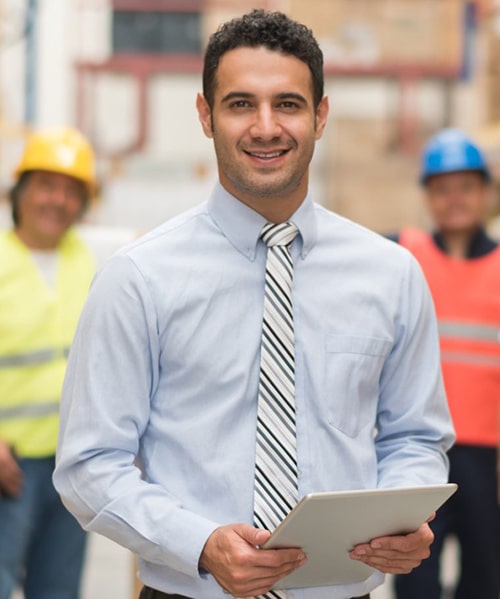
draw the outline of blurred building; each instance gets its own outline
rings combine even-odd
[[[0,185],[6,188],[27,123],[38,126],[69,123],[80,126],[93,142],[99,155],[102,199],[90,217],[96,222],[146,229],[204,198],[216,177],[212,145],[202,134],[195,110],[195,95],[200,89],[201,56],[208,36],[220,22],[257,6],[284,11],[310,26],[320,41],[326,60],[326,88],[331,104],[331,119],[313,160],[313,190],[318,201],[359,222],[382,232],[392,231],[407,223],[426,224],[416,180],[419,152],[423,142],[439,127],[456,125],[483,139],[500,175],[500,142],[495,123],[500,122],[500,0],[428,0],[41,0],[0,0],[1,87],[0,92]]]

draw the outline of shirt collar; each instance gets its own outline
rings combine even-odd
[[[217,183],[208,202],[208,212],[214,221],[233,246],[250,260],[255,260],[257,246],[263,225],[267,222],[261,215],[233,196],[223,188],[221,184]],[[288,221],[296,225],[299,232],[300,254],[303,260],[315,244],[317,236],[317,225],[313,202],[308,194],[298,209]]]

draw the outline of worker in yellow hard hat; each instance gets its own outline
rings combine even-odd
[[[63,506],[52,484],[59,418],[59,401],[69,348],[94,269],[92,255],[72,227],[83,214],[95,189],[94,155],[88,140],[79,132],[70,127],[36,132],[30,136],[15,172],[15,182],[10,193],[13,224],[11,230],[0,233],[0,599],[10,599],[15,588],[21,586],[26,599],[77,599],[85,548],[85,533]]]

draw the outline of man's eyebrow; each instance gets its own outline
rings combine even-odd
[[[248,92],[232,91],[234,92],[230,92],[223,97],[221,101],[223,103],[225,103],[235,99],[250,99],[254,97],[254,96],[255,95]]]
[[[283,92],[276,95],[274,99],[282,101],[289,100],[294,100],[299,103],[305,105],[309,104],[306,98],[300,94],[295,92]],[[226,103],[238,99],[251,99],[255,98],[255,94],[249,92],[237,91],[232,91],[227,94],[221,99],[221,103]]]
[[[277,99],[282,100],[294,100],[302,104],[307,104],[308,102],[306,98],[300,94],[295,92],[284,92],[277,95]]]

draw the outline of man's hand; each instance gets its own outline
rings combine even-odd
[[[233,524],[217,528],[208,539],[200,558],[199,566],[212,574],[224,591],[236,597],[249,597],[266,593],[275,582],[287,575],[305,563],[307,558],[301,549],[275,549],[263,550],[259,548],[271,535],[268,531],[258,529],[246,524]]]
[[[426,522],[416,532],[399,536],[390,536],[373,539],[370,543],[357,545],[350,553],[350,557],[360,561],[387,574],[405,574],[410,572],[421,564],[422,560],[430,556],[430,546],[434,539],[434,535]]]
[[[0,441],[0,497],[4,495],[12,497],[18,497],[21,492],[23,480],[23,476],[22,471],[12,453],[11,449],[7,443],[1,440]]]

